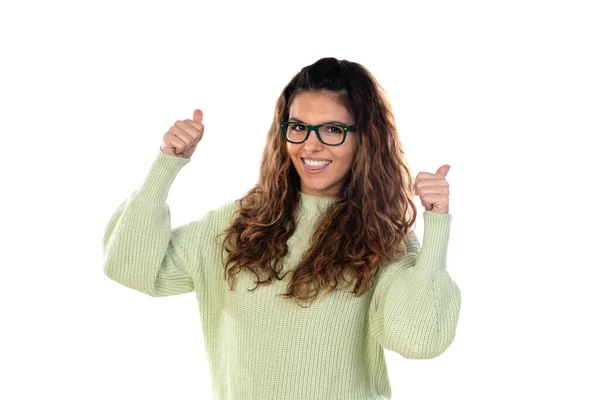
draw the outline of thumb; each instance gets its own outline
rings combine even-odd
[[[446,164],[444,165],[443,165],[437,169],[436,174],[439,174],[444,176],[444,178],[447,174],[450,168],[450,165]]]
[[[193,114],[193,120],[196,122],[202,123],[203,116],[203,112],[201,110],[197,109],[196,109]]]

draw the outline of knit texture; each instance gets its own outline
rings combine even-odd
[[[441,355],[454,340],[461,302],[460,290],[446,270],[447,245],[449,240],[451,215],[423,211],[424,230],[422,247],[413,231],[407,239],[408,252],[379,271],[374,278],[375,285],[364,296],[356,297],[347,290],[336,290],[323,297],[322,293],[310,307],[302,308],[292,300],[277,295],[285,292],[292,273],[280,281],[275,279],[271,285],[255,287],[255,274],[242,272],[236,275],[234,291],[228,289],[221,257],[228,255],[221,247],[225,235],[217,236],[230,225],[236,203],[232,202],[207,212],[199,219],[172,229],[167,196],[176,174],[192,160],[169,155],[160,150],[143,184],[119,205],[107,224],[103,239],[104,273],[111,279],[129,288],[156,297],[194,292],[197,300],[215,400],[380,400],[392,398],[383,349],[389,349],[408,359],[429,359]],[[308,247],[317,219],[337,198],[301,194],[297,227],[288,242],[289,252],[284,261],[284,271],[295,267]]]

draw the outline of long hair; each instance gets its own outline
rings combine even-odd
[[[414,182],[407,164],[386,93],[371,73],[362,64],[334,58],[323,58],[301,69],[284,88],[277,101],[273,120],[267,136],[267,143],[263,153],[258,183],[236,202],[237,207],[230,226],[222,234],[226,236],[223,247],[228,254],[224,272],[232,291],[234,283],[234,275],[245,269],[257,277],[256,287],[271,284],[274,278],[280,280],[292,271],[292,275],[287,291],[280,296],[311,303],[317,298],[322,288],[326,288],[325,295],[336,288],[340,279],[354,285],[352,292],[355,296],[363,296],[373,285],[372,278],[384,262],[391,262],[406,250],[405,241],[415,221],[417,212],[414,202]],[[319,219],[308,250],[296,267],[280,277],[284,257],[288,254],[287,241],[296,228],[295,211],[300,201],[300,178],[288,153],[285,140],[281,133],[279,123],[288,120],[290,105],[296,95],[306,91],[332,92],[356,120],[357,149],[351,169],[342,189],[339,200],[333,203]],[[259,274],[266,274],[266,279],[261,281]]]

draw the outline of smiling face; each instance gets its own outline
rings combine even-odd
[[[300,177],[302,193],[319,196],[340,196],[345,178],[350,172],[357,146],[356,131],[349,131],[343,144],[339,146],[327,146],[320,142],[312,130],[307,140],[301,144],[287,142],[287,149],[296,170]],[[289,119],[312,125],[335,122],[349,126],[354,125],[355,121],[347,109],[336,100],[336,95],[329,92],[305,92],[297,94],[290,105],[289,114]],[[320,164],[306,165],[305,160],[331,161],[323,168]]]

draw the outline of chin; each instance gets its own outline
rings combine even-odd
[[[328,183],[321,185],[316,185],[306,184],[305,182],[304,186],[305,192],[309,193],[315,193],[315,195],[324,196],[335,196],[338,194],[332,194],[335,192],[334,183]]]

